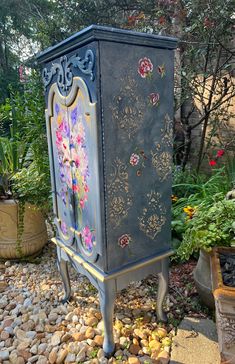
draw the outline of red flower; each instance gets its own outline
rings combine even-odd
[[[159,104],[159,100],[160,98],[159,93],[152,93],[149,95],[150,103],[154,106],[155,106]]]
[[[146,57],[145,57],[141,59],[140,58],[139,63],[138,72],[142,78],[145,78],[150,75],[153,70],[153,65],[150,59]]]
[[[216,161],[214,160],[210,160],[209,162],[210,166],[215,166],[216,165]]]
[[[130,235],[128,234],[123,234],[118,240],[118,242],[119,246],[123,248],[127,246],[128,246],[131,241],[132,240]]]
[[[223,149],[221,149],[217,151],[217,156],[218,158],[223,156],[225,152]]]

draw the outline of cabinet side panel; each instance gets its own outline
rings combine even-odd
[[[170,249],[171,187],[172,143],[173,91],[173,51],[170,50],[107,42],[101,42],[101,87],[104,129],[105,151],[105,168],[106,174],[105,178],[106,190],[107,237],[108,271],[114,270],[152,256],[160,255]]]

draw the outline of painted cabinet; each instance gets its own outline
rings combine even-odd
[[[173,97],[173,49],[176,43],[174,39],[92,26],[41,54],[38,59],[44,62],[43,79],[46,93],[48,136],[50,150],[55,219],[57,228],[57,237],[104,272],[110,272],[139,261],[170,250],[170,225]]]
[[[42,75],[46,98],[46,115],[54,211],[57,234],[53,241],[58,245],[58,257],[61,271],[68,297],[70,292],[68,274],[63,262],[69,260],[98,287],[101,297],[101,308],[106,316],[107,307],[113,299],[112,292],[125,286],[130,280],[142,278],[148,274],[155,272],[163,275],[160,290],[158,316],[163,316],[161,306],[167,287],[167,257],[171,254],[170,237],[172,145],[173,121],[173,99],[174,49],[176,45],[176,39],[98,26],[91,26],[39,54],[37,59],[42,65]],[[109,342],[104,342],[104,352],[111,352],[113,347],[111,323],[111,315],[103,319],[108,325],[106,332]]]

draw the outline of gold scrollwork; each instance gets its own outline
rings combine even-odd
[[[144,207],[142,211],[142,216],[138,218],[139,222],[139,226],[140,230],[144,232],[147,236],[153,240],[156,236],[161,230],[166,221],[166,211],[164,206],[162,205],[161,200],[161,195],[159,192],[151,191],[147,195],[147,201],[148,199],[147,207]]]
[[[152,159],[152,163],[158,175],[160,181],[162,182],[167,179],[167,178],[171,173],[172,161],[172,157],[171,153],[164,151],[159,153],[159,152],[157,149],[155,152],[151,151]]]
[[[172,147],[173,135],[173,124],[171,119],[170,119],[168,114],[166,114],[165,119],[164,126],[161,130],[161,144],[157,143],[155,143],[155,149],[151,151],[152,160],[152,164],[155,169],[160,181],[161,182],[165,181],[171,173],[172,167],[172,153],[167,150]]]
[[[135,80],[129,76],[121,79],[122,86],[118,95],[114,97],[111,108],[113,118],[116,122],[120,130],[122,131],[121,136],[122,139],[131,139],[137,132],[141,128],[144,118],[144,109],[145,105],[141,97],[137,95],[137,85]]]
[[[110,220],[114,228],[120,225],[121,221],[128,215],[128,211],[132,205],[133,201],[132,195],[129,190],[128,175],[127,168],[125,164],[117,157],[112,164],[113,170],[110,174],[108,178],[107,190],[108,196],[108,207]]]
[[[162,140],[162,144],[168,146],[168,147],[172,147],[173,143],[173,122],[170,118],[168,114],[166,114],[165,117],[164,127],[161,130]]]

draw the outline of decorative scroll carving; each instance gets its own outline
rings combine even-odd
[[[93,70],[95,62],[95,57],[93,51],[89,49],[86,52],[83,60],[79,55],[73,55],[68,60],[67,56],[60,57],[60,62],[52,64],[51,70],[44,68],[42,72],[42,77],[45,90],[56,73],[57,75],[57,84],[62,90],[66,90],[72,85],[73,75],[70,67],[71,65],[76,68],[79,68],[81,72],[85,74],[90,75],[90,78],[93,82],[94,78]]]
[[[222,329],[223,333],[223,342],[229,350],[235,343],[235,318],[234,318],[227,316],[226,316],[220,312],[219,311],[218,306],[217,309],[217,324],[221,331]]]
[[[144,112],[145,104],[142,99],[142,98],[138,96],[136,92],[138,88],[135,80],[129,76],[127,76],[121,80],[122,86],[118,95],[114,97],[111,108],[112,115],[118,126],[122,131],[121,138],[125,140],[127,139],[130,140],[138,131],[142,126],[144,118]]]
[[[161,200],[161,194],[157,192],[151,191],[147,195],[147,199],[148,201],[147,206],[143,208],[142,212],[142,216],[138,218],[139,222],[139,226],[140,230],[144,232],[147,236],[153,240],[155,237],[161,230],[166,221],[166,213],[165,208],[162,204],[160,200]]]
[[[122,163],[120,159],[116,158],[113,164],[113,171],[108,178],[108,182],[107,189],[109,200],[109,216],[114,228],[120,225],[121,221],[127,216],[129,210],[132,205],[132,196],[129,191],[128,176],[127,168],[123,162]]]

